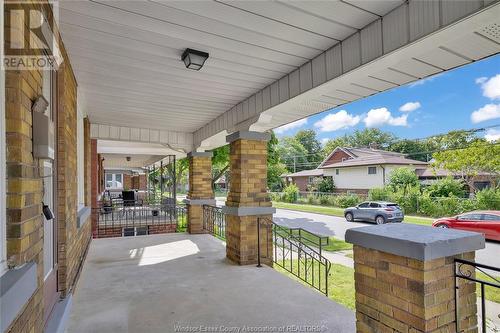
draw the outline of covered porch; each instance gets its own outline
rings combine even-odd
[[[310,332],[355,332],[355,317],[352,311],[330,300],[322,294],[295,281],[265,265],[259,268],[253,265],[239,266],[226,259],[224,242],[208,234],[193,235],[181,233],[109,239],[95,239],[92,243],[78,284],[75,290],[67,332],[176,332],[192,331],[240,332],[245,326],[260,332],[277,332],[279,327],[285,327],[285,331],[293,331],[291,327],[310,327]]]

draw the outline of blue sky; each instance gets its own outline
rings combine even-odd
[[[294,135],[299,129],[314,129],[317,133],[318,138],[324,142],[328,139],[351,133],[355,130],[372,127],[391,132],[401,138],[421,138],[458,129],[480,128],[500,124],[500,54],[475,63],[400,87],[335,108],[279,128],[275,130],[279,137]],[[500,140],[500,127],[480,133],[490,140]]]

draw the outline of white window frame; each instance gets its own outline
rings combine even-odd
[[[122,173],[105,173],[105,188],[108,189],[123,189],[124,181],[124,174]],[[112,186],[110,187],[107,186],[107,179],[108,175],[111,175],[112,177]],[[117,186],[116,176],[119,175],[121,176],[121,187]]]
[[[6,236],[6,160],[6,141],[5,118],[5,71],[0,69],[0,277],[8,270],[7,259],[7,252],[6,245],[7,241]],[[4,11],[2,10],[0,16],[0,37],[2,40],[0,50],[2,56],[4,53]],[[0,5],[2,9],[4,7],[4,1],[0,0]],[[3,64],[3,58],[0,59]]]

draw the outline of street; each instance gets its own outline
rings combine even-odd
[[[373,225],[369,223],[353,222],[347,222],[344,218],[326,215],[280,209],[277,209],[276,213],[274,216],[274,222],[289,227],[300,227],[317,234],[332,236],[344,240],[346,230],[352,228]],[[500,267],[500,242],[487,241],[485,249],[476,252],[476,261],[480,263],[497,267]]]

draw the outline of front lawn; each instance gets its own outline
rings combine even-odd
[[[325,206],[321,206],[305,204],[298,204],[279,202],[273,201],[273,207],[280,209],[285,209],[327,215],[340,217],[344,217],[344,209],[342,208]],[[426,225],[430,226],[434,220],[431,218],[422,217],[414,216],[405,216],[404,222],[409,223],[415,224]]]
[[[328,244],[322,246],[322,251],[328,251],[332,252],[344,250],[349,250],[353,248],[353,245],[342,240],[332,237],[328,237]],[[319,244],[320,240],[317,238],[321,235],[317,235],[308,231],[300,233],[303,243],[307,245],[315,248],[319,248]],[[284,226],[280,226],[278,233],[282,232],[286,233],[291,231],[289,228]],[[292,234],[297,237],[299,236],[298,230],[292,228]]]
[[[338,264],[332,264],[329,275],[328,284],[328,297],[334,301],[343,305],[352,310],[355,310],[355,296],[354,273],[354,269]],[[309,287],[309,284],[296,277],[279,266],[275,264],[274,267],[277,271],[288,276],[293,279]],[[315,274],[318,276],[318,269],[316,266]],[[290,261],[285,261],[286,265],[290,265]],[[292,264],[295,266],[298,264],[294,263]]]

